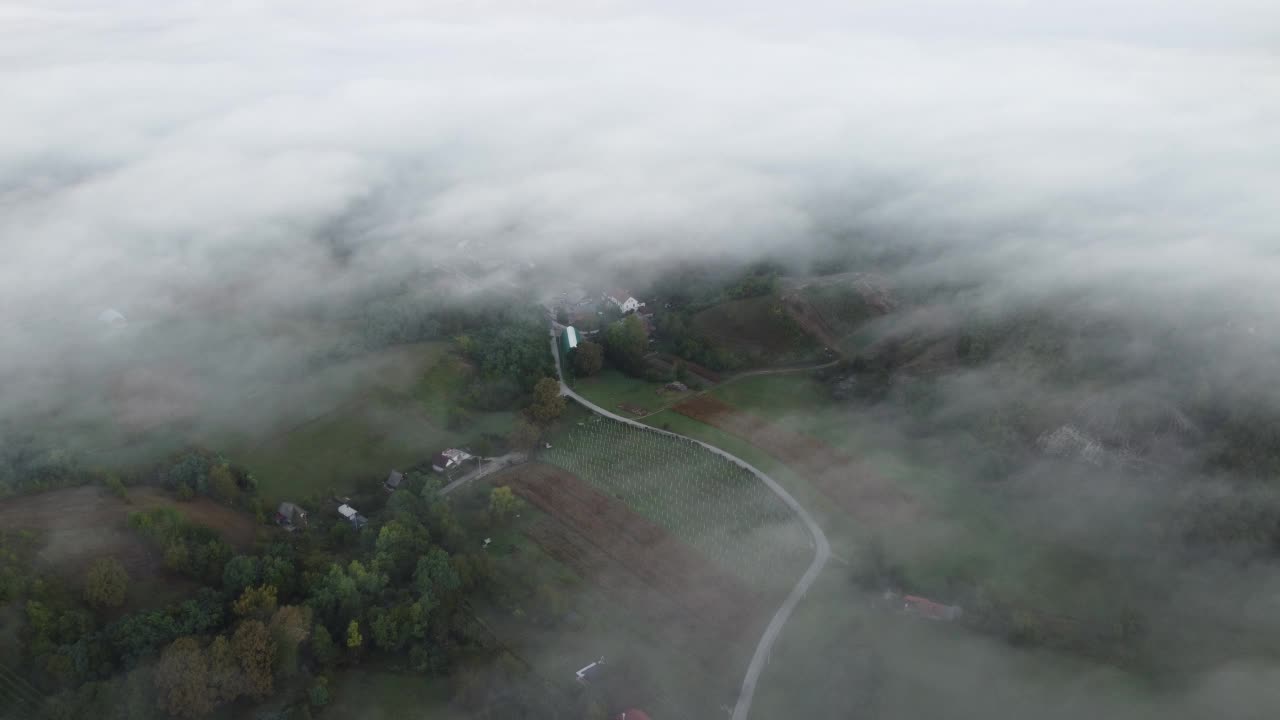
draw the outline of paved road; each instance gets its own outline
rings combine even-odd
[[[527,457],[524,453],[515,452],[492,458],[485,458],[481,467],[449,483],[441,489],[440,494],[447,495],[468,482],[480,478],[497,471],[525,461]]]
[[[808,513],[791,495],[769,476],[745,461],[713,445],[676,433],[655,428],[611,412],[592,403],[575,392],[564,382],[559,360],[558,344],[552,332],[551,349],[559,377],[561,394],[603,416],[649,431],[672,436],[697,443],[708,450],[732,461],[755,475],[797,515],[805,525],[813,539],[814,555],[812,562],[775,613],[758,642],[745,675],[740,693],[733,711],[732,720],[747,720],[759,677],[767,663],[772,647],[796,606],[820,574],[831,556],[830,545],[824,533]]]

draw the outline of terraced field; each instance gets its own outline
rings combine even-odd
[[[656,524],[756,590],[767,593],[789,590],[811,555],[810,537],[791,511],[752,474],[723,457],[712,454],[694,442],[630,426],[592,414],[573,424],[552,441],[554,446],[543,453],[542,459],[565,469]]]

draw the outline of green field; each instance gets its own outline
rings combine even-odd
[[[653,412],[679,401],[693,393],[674,393],[663,390],[664,384],[631,377],[611,368],[602,371],[596,376],[578,379],[574,387],[575,391],[600,406],[625,417],[631,414],[621,409],[622,405],[643,409],[648,412]]]
[[[750,472],[694,443],[589,414],[569,422],[551,440],[553,447],[542,454],[542,459],[562,467],[627,504],[633,510],[661,526],[731,572],[761,589],[788,588],[810,553],[808,534],[790,509]]]
[[[515,416],[511,413],[478,413],[459,429],[448,429],[448,413],[465,385],[468,368],[449,352],[445,343],[424,343],[389,350],[367,357],[342,376],[338,398],[311,419],[277,431],[261,439],[240,438],[226,446],[228,455],[249,468],[257,478],[262,496],[269,501],[305,497],[314,493],[347,492],[358,484],[383,478],[392,468],[401,468],[425,461],[442,448],[466,444],[485,433],[508,434]]]
[[[331,703],[323,711],[321,717],[336,720],[401,720],[405,718],[429,717],[433,720],[464,720],[468,715],[453,710],[450,705],[451,690],[447,679],[430,677],[419,674],[403,673],[374,669],[349,669],[339,673],[332,679],[330,687]]]

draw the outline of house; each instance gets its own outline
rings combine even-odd
[[[449,472],[459,467],[473,456],[463,450],[455,449],[446,449],[435,456],[432,461],[433,469],[437,472]]]
[[[384,484],[384,488],[389,492],[395,491],[403,483],[404,475],[398,471],[392,470]]]
[[[278,507],[275,517],[276,523],[281,527],[291,532],[301,528],[305,528],[307,524],[307,516],[306,512],[296,505],[289,502],[282,502]]]
[[[576,679],[581,683],[586,683],[602,671],[604,664],[604,660],[602,656],[600,659],[582,668],[575,673]]]
[[[579,341],[577,332],[573,326],[565,326],[560,335],[560,345],[561,355],[567,358],[570,352],[577,347]]]
[[[604,298],[613,304],[623,313],[634,312],[645,305],[639,301],[627,291],[615,289],[604,293]]]
[[[962,614],[961,608],[954,606],[950,606],[935,602],[919,596],[906,595],[902,596],[902,611],[932,620],[954,620]]]
[[[367,519],[352,507],[346,504],[341,504],[338,509],[340,515],[350,522],[353,527],[357,529],[363,528],[367,523]]]

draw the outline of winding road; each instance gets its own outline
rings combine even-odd
[[[814,555],[812,562],[774,614],[758,642],[747,670],[732,715],[732,720],[747,720],[760,674],[766,665],[774,643],[797,605],[817,578],[831,557],[830,545],[823,531],[804,508],[783,488],[769,476],[745,461],[717,447],[688,436],[652,427],[618,415],[596,405],[577,393],[564,382],[557,339],[552,328],[550,343],[560,386],[561,394],[598,414],[648,431],[671,436],[694,442],[708,450],[729,460],[749,471],[759,479],[793,511],[805,525],[813,539]]]

